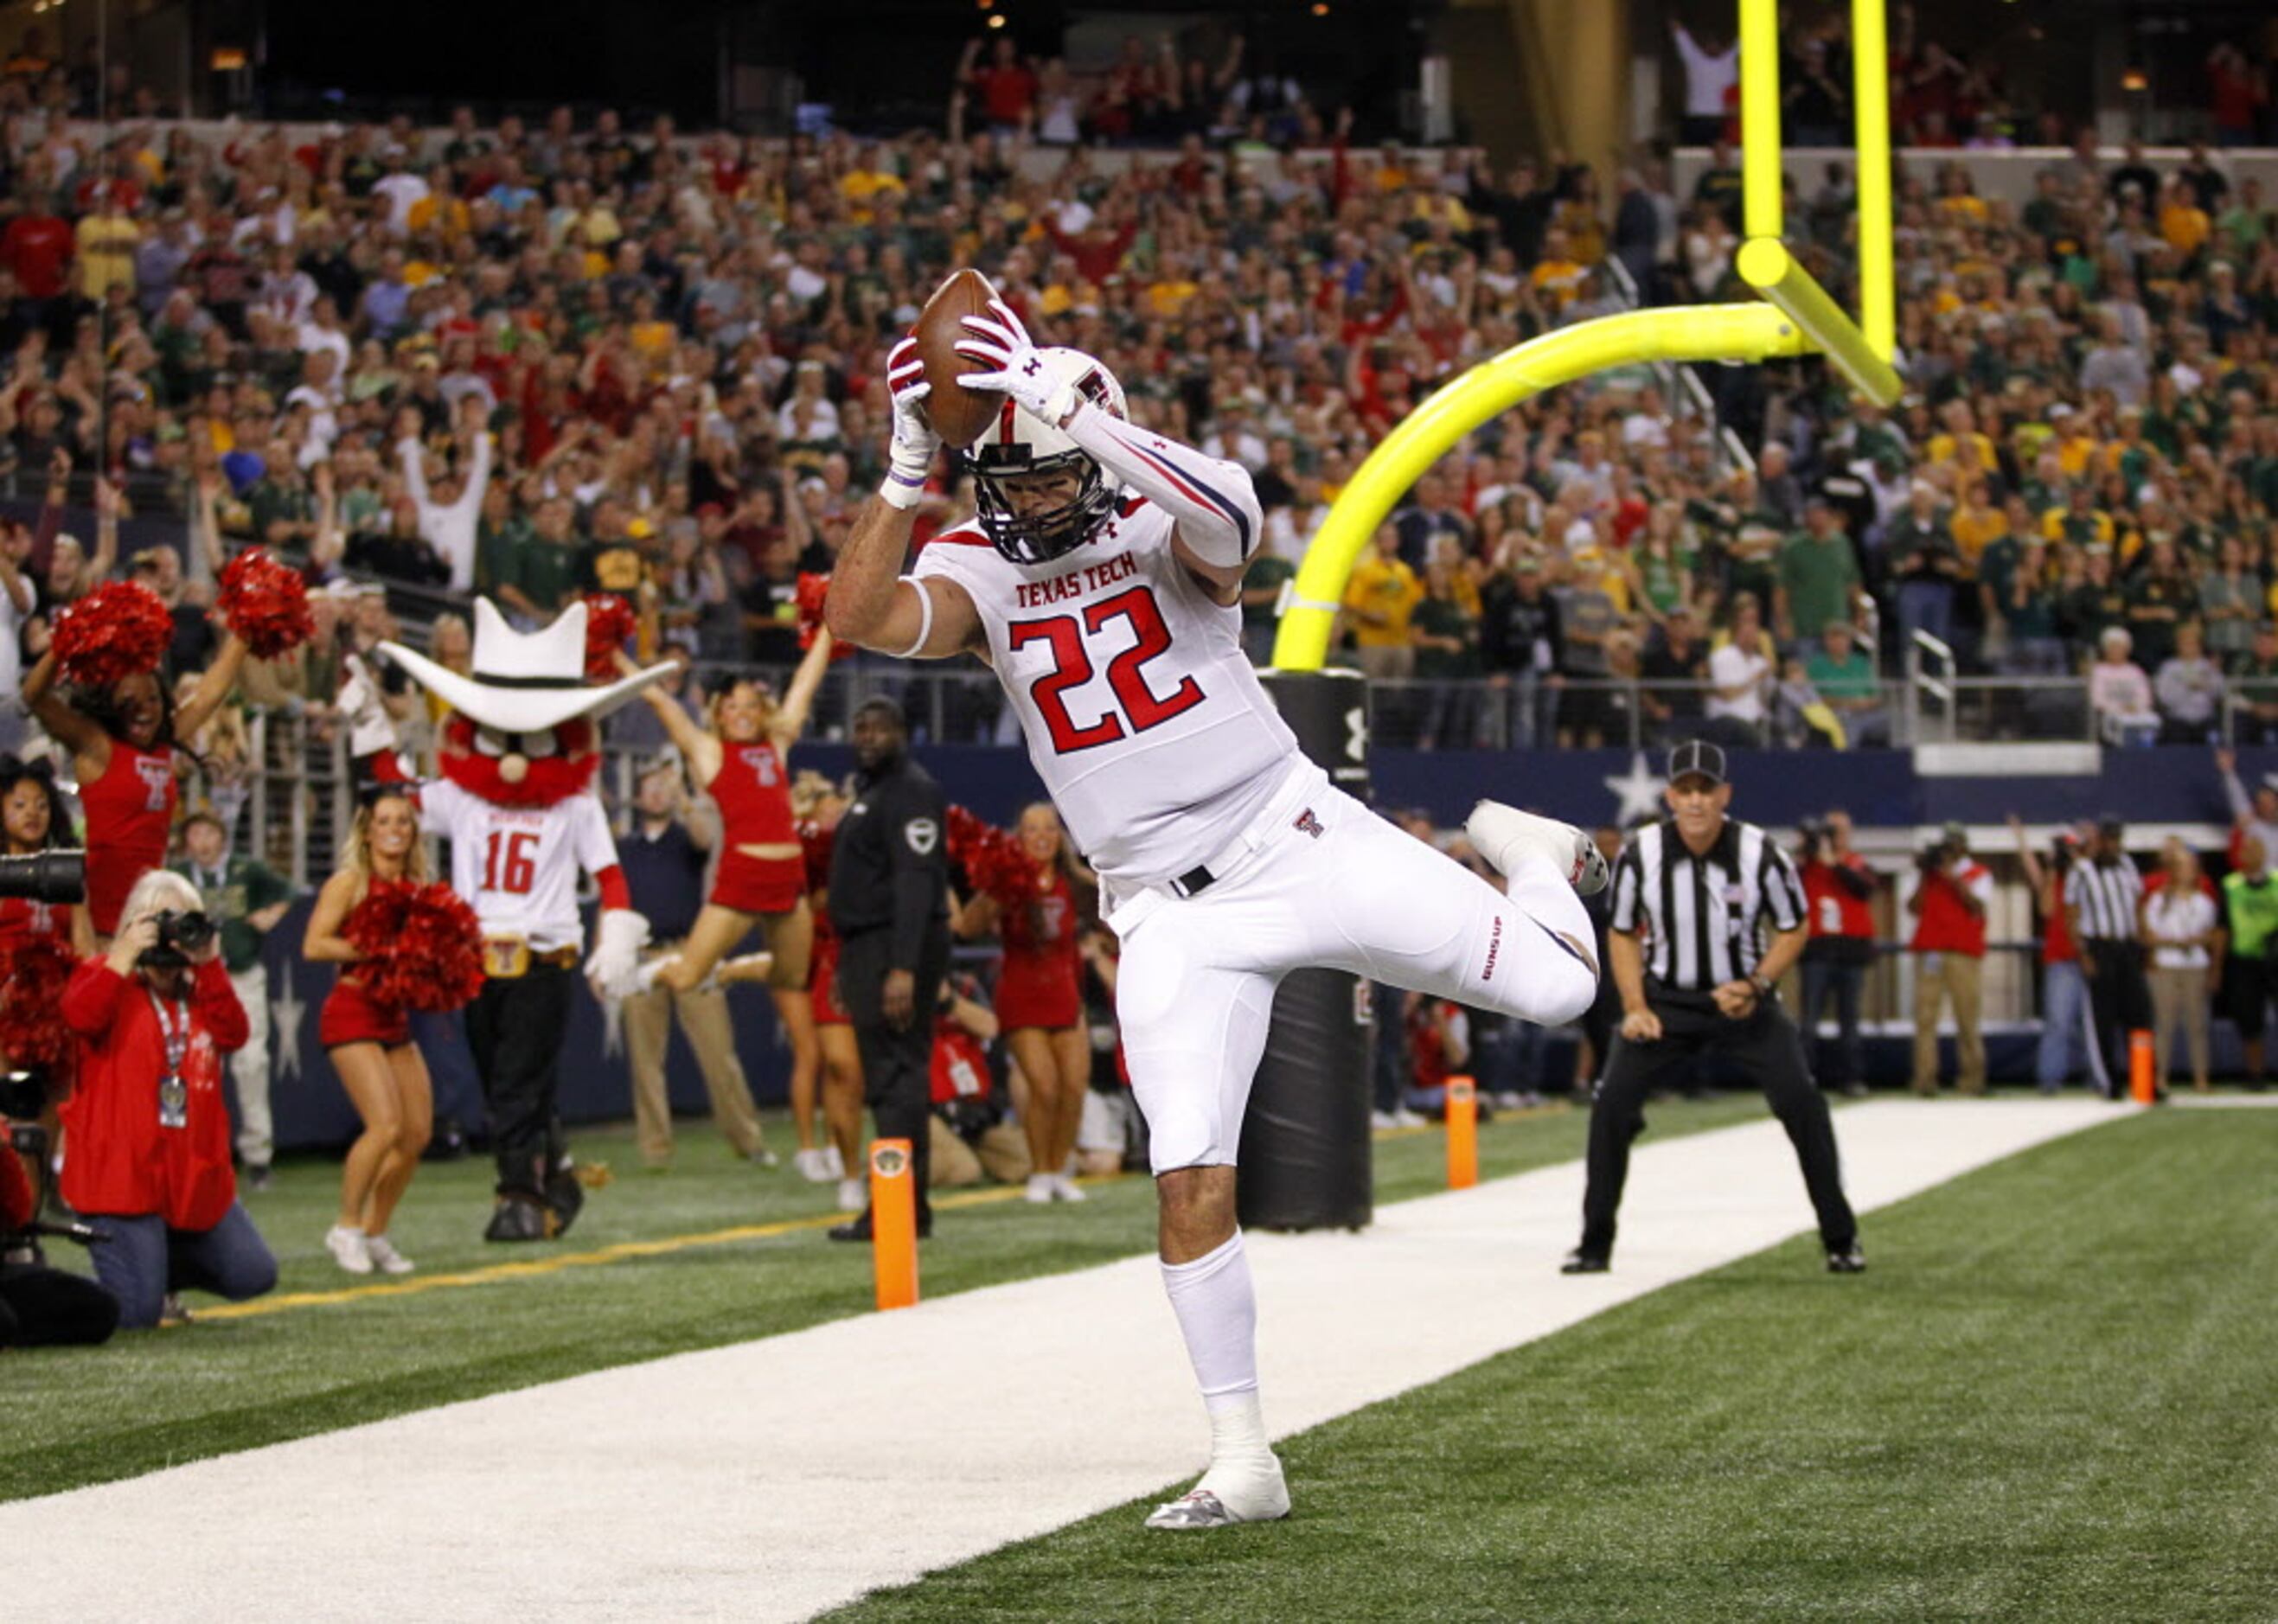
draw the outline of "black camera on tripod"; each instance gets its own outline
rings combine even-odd
[[[72,904],[84,901],[85,854],[83,849],[57,849],[24,855],[0,856],[0,898],[22,898],[50,904]]]
[[[0,1133],[0,1155],[21,1155],[32,1173],[34,1219],[23,1231],[0,1234],[0,1262],[22,1264],[44,1262],[42,1239],[65,1239],[86,1247],[109,1240],[109,1233],[65,1214],[65,1222],[46,1216],[53,1173],[50,1160],[50,1138],[39,1121],[48,1106],[47,1079],[43,1071],[18,1070],[0,1073],[0,1117],[8,1119],[4,1133]]]

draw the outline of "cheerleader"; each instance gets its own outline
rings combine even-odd
[[[391,1216],[419,1163],[432,1127],[432,1086],[424,1060],[411,1040],[407,1012],[371,996],[355,967],[364,956],[342,935],[343,926],[375,882],[426,882],[426,858],[418,836],[418,813],[408,786],[378,783],[367,792],[351,827],[346,865],[328,880],[317,896],[307,926],[303,951],[311,962],[333,962],[344,966],[320,1013],[319,1037],[364,1126],[344,1165],[339,1216],[325,1242],[341,1268],[351,1273],[408,1274],[415,1267],[386,1237]]]
[[[70,751],[87,827],[86,905],[98,942],[106,943],[117,928],[119,910],[137,877],[164,865],[177,800],[175,760],[181,738],[196,735],[214,715],[231,690],[248,652],[243,643],[232,634],[187,701],[177,709],[170,690],[156,671],[136,673],[99,690],[76,690],[69,700],[57,690],[57,655],[51,647],[25,679],[21,698],[49,734]]]
[[[1028,864],[1028,896],[1013,903],[980,889],[958,915],[959,934],[973,937],[997,928],[1005,948],[995,1003],[1008,1047],[1028,1086],[1021,1113],[1033,1164],[1024,1196],[1029,1202],[1082,1201],[1085,1195],[1066,1172],[1074,1145],[1091,1071],[1090,1045],[1081,998],[1078,887],[1095,892],[1097,881],[1076,861],[1052,805],[1038,802],[1024,809],[1015,832]]]
[[[732,681],[710,699],[707,728],[694,723],[674,698],[653,686],[642,692],[688,764],[692,779],[717,804],[722,825],[718,866],[710,895],[680,953],[643,968],[643,977],[685,992],[699,986],[756,923],[761,929],[772,964],[768,984],[775,988],[804,989],[808,982],[813,934],[806,860],[794,822],[785,754],[803,731],[829,659],[830,636],[819,629],[780,705],[763,683],[747,678]],[[621,652],[617,660],[628,672],[639,668]]]

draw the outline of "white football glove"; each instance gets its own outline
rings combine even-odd
[[[594,949],[585,966],[585,976],[607,997],[623,999],[639,992],[639,952],[649,938],[650,925],[643,914],[620,909],[603,911],[599,918]]]
[[[921,501],[941,442],[924,408],[930,386],[925,379],[923,362],[914,337],[905,337],[890,351],[887,360],[887,377],[893,408],[889,469],[879,495],[890,505],[906,511]]]
[[[1038,420],[1059,428],[1079,402],[1074,385],[1045,363],[1021,320],[1001,300],[990,300],[991,316],[967,316],[963,324],[970,336],[954,345],[956,352],[990,370],[960,375],[958,382],[968,389],[1005,393]]]

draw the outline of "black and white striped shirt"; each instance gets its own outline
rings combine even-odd
[[[2085,940],[2134,942],[2138,934],[2138,904],[2144,890],[2142,877],[2133,862],[2123,855],[2108,867],[2089,859],[2076,863],[2066,878],[2063,898],[2067,905],[2078,911],[2080,937]]]
[[[1808,904],[1791,858],[1760,827],[1728,819],[1710,851],[1697,858],[1686,849],[1673,822],[1665,819],[1634,832],[1615,865],[1611,929],[1643,936],[1648,982],[1680,990],[1705,993],[1724,983],[1747,979],[1761,958],[1760,922],[1768,919],[1775,931],[1793,930],[1807,922]]]

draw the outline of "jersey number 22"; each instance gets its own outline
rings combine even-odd
[[[1065,614],[1012,623],[1007,629],[1008,644],[1014,651],[1036,641],[1049,644],[1054,668],[1035,680],[1030,696],[1045,722],[1056,752],[1068,754],[1110,743],[1157,726],[1204,702],[1204,692],[1192,675],[1184,676],[1167,696],[1158,696],[1149,685],[1142,667],[1171,648],[1171,635],[1150,587],[1136,586],[1084,607],[1080,626],[1076,615]],[[1085,633],[1097,633],[1117,618],[1130,623],[1135,642],[1108,662],[1106,676],[1121,712],[1110,706],[1095,720],[1079,727],[1070,716],[1064,695],[1089,682],[1097,673],[1083,643]]]

